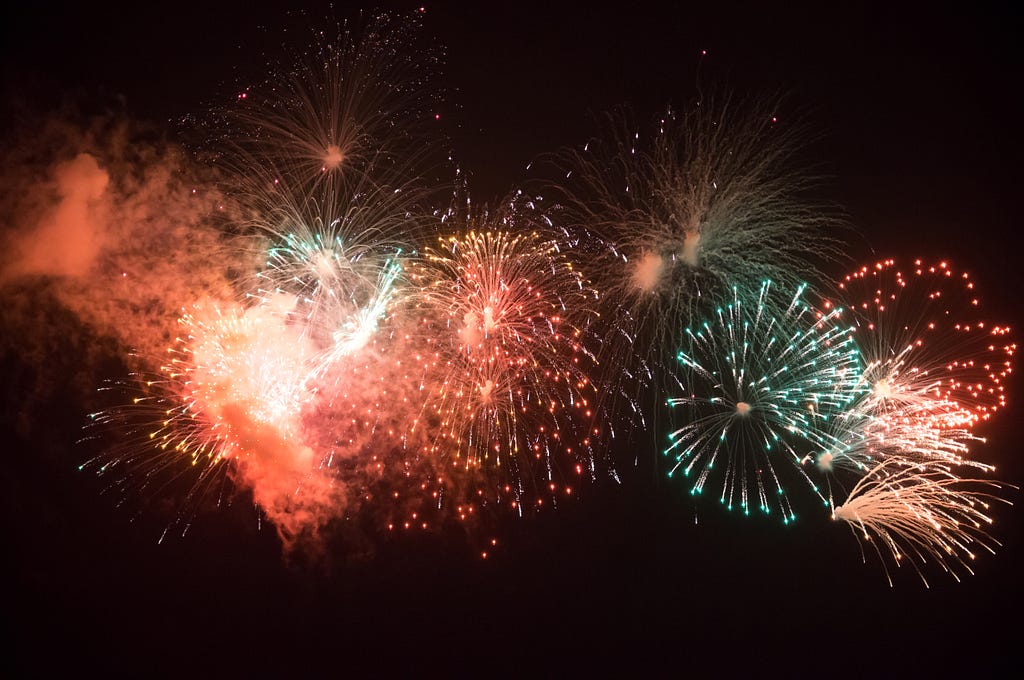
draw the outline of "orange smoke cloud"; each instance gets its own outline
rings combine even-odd
[[[179,310],[207,294],[230,295],[230,278],[226,273],[246,251],[232,247],[216,224],[225,204],[213,182],[203,180],[208,171],[195,165],[175,146],[144,141],[144,135],[128,122],[103,119],[84,128],[54,119],[18,137],[22,145],[4,154],[0,179],[10,191],[0,199],[3,232],[0,236],[0,287],[45,289],[97,333],[111,338],[141,357],[162,355],[171,340]]]
[[[52,179],[60,202],[36,225],[26,233],[19,234],[12,246],[17,256],[7,276],[35,275],[80,276],[87,274],[93,265],[104,241],[103,225],[107,206],[100,200],[107,188],[110,180],[108,173],[101,168],[94,157],[86,153],[80,153],[73,160],[56,164],[52,171]]]

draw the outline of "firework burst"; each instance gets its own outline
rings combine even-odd
[[[366,178],[378,180],[376,184],[394,184],[394,176],[404,174],[430,151],[426,129],[433,120],[440,92],[432,83],[438,60],[435,50],[419,39],[420,15],[406,16],[379,15],[342,23],[332,31],[312,29],[307,51],[293,57],[287,65],[268,65],[269,74],[258,82],[241,87],[229,106],[216,107],[213,118],[218,158],[239,179],[256,175],[299,198],[318,191],[331,197],[357,194]]]
[[[581,151],[565,155],[567,218],[592,242],[594,280],[609,308],[604,356],[616,357],[616,366],[624,364],[635,382],[672,364],[670,352],[684,340],[679,331],[735,286],[743,297],[757,296],[762,280],[772,280],[791,289],[816,272],[816,262],[836,256],[835,243],[828,230],[838,222],[820,205],[805,196],[812,180],[792,168],[797,152],[805,145],[805,130],[776,122],[774,104],[746,106],[727,100],[719,104],[700,102],[682,116],[671,109],[659,119],[655,133],[645,138],[622,118],[611,118],[605,138],[591,142]]]
[[[863,394],[842,423],[847,432],[840,449],[825,451],[818,459],[818,466],[827,471],[837,466],[865,471],[887,456],[901,456],[909,460],[936,459],[958,464],[970,464],[986,470],[991,467],[967,459],[970,442],[982,440],[974,434],[975,428],[1006,407],[1006,382],[1012,371],[1012,362],[1016,349],[1009,327],[988,322],[982,314],[981,303],[971,277],[945,261],[930,263],[917,259],[903,268],[891,259],[862,267],[839,283],[840,294],[850,308],[856,327],[855,337],[864,357]]]
[[[817,487],[798,465],[809,449],[831,444],[830,423],[855,401],[860,372],[860,358],[852,338],[853,329],[843,321],[841,308],[817,309],[808,300],[807,288],[801,284],[792,294],[766,280],[755,298],[745,298],[736,287],[730,300],[716,311],[711,320],[685,330],[686,348],[678,353],[686,396],[668,399],[669,406],[686,408],[687,422],[669,435],[670,444],[664,453],[674,459],[670,475],[678,471],[692,480],[691,493],[702,494],[717,466],[724,469],[719,500],[730,509],[737,508],[747,515],[752,507],[767,514],[778,508],[785,523],[796,518],[783,483],[793,470],[817,493]]]
[[[424,407],[412,430],[421,430],[430,459],[446,462],[438,467],[445,476],[466,475],[488,499],[502,498],[521,511],[524,502],[543,504],[543,498],[571,492],[572,479],[596,473],[591,435],[596,390],[587,373],[595,361],[587,346],[588,326],[595,318],[596,293],[570,263],[557,240],[541,233],[521,230],[521,214],[511,210],[490,222],[503,230],[477,231],[440,239],[435,247],[427,249],[411,278],[419,290],[419,332],[430,352],[424,354]]]
[[[399,251],[387,256],[369,246],[365,250],[356,246],[347,251],[339,236],[329,245],[324,243],[322,234],[309,234],[310,242],[301,241],[293,234],[289,234],[284,245],[269,249],[267,268],[258,275],[269,287],[256,289],[256,297],[291,295],[295,303],[287,313],[301,325],[304,333],[318,349],[320,355],[315,372],[321,373],[341,358],[356,353],[365,347],[376,332],[397,292],[396,284],[403,270]]]
[[[996,494],[1006,486],[996,481],[959,478],[949,465],[935,461],[908,466],[899,459],[890,459],[877,464],[859,481],[843,504],[834,507],[833,518],[848,523],[860,542],[872,545],[884,564],[886,551],[897,566],[909,561],[927,586],[921,566],[928,561],[936,562],[959,581],[958,569],[973,574],[970,564],[978,548],[993,552],[997,543],[987,532],[992,520],[988,513],[991,502],[1008,502]],[[892,580],[885,568],[891,586]]]
[[[261,306],[246,308],[236,304],[207,301],[196,305],[179,319],[181,332],[157,375],[143,380],[132,403],[94,415],[97,424],[128,424],[132,429],[125,449],[112,451],[87,464],[103,475],[111,475],[115,486],[158,484],[193,468],[194,482],[178,520],[188,517],[213,480],[230,478],[235,484],[252,491],[254,500],[275,524],[286,545],[306,529],[315,528],[340,507],[341,487],[333,484],[323,455],[307,441],[304,419],[315,401],[317,389],[310,381],[310,368],[317,354],[294,325],[287,324],[285,311],[293,301],[273,298]]]
[[[215,159],[225,172],[227,189],[239,205],[236,228],[251,236],[252,248],[265,256],[255,282],[242,281],[242,287],[258,298],[286,293],[296,300],[290,314],[322,353],[321,372],[340,357],[360,351],[376,330],[397,290],[401,254],[413,252],[423,223],[427,195],[421,179],[422,168],[433,147],[426,133],[439,92],[429,84],[437,60],[432,49],[409,50],[418,32],[419,14],[408,17],[377,16],[344,23],[334,32],[314,31],[310,48],[287,67],[271,66],[268,78],[244,88],[230,104],[217,107],[212,114]]]
[[[838,255],[835,213],[813,198],[814,179],[794,169],[807,131],[775,118],[776,105],[699,101],[683,114],[668,110],[648,136],[623,118],[610,117],[606,136],[564,156],[558,208],[544,213],[521,192],[494,214],[467,212],[464,228],[453,226],[457,210],[435,210],[424,178],[433,149],[426,127],[437,118],[434,51],[411,49],[417,21],[378,16],[317,33],[293,67],[272,67],[208,116],[211,195],[222,208],[209,237],[181,243],[226,244],[235,260],[203,287],[181,275],[172,309],[202,298],[179,317],[179,333],[155,375],[138,374],[131,402],[93,415],[96,424],[128,428],[122,445],[87,463],[120,491],[189,483],[181,524],[212,489],[240,487],[275,525],[286,545],[344,515],[347,521],[366,508],[380,528],[429,528],[452,518],[505,517],[485,507],[523,512],[556,505],[613,466],[601,448],[624,399],[631,425],[656,416],[640,393],[660,387],[678,421],[663,452],[695,496],[711,490],[728,509],[796,519],[794,484],[819,499],[887,561],[938,562],[954,575],[968,567],[975,544],[991,550],[986,503],[1005,485],[958,477],[955,466],[994,469],[968,457],[979,426],[1006,407],[1005,385],[1015,350],[1008,328],[981,319],[971,278],[943,262],[899,268],[891,259],[854,272],[838,285],[842,307],[815,298],[802,281]],[[54,171],[67,213],[88,217],[113,177],[88,153]],[[824,493],[811,478],[827,472]],[[75,276],[88,269],[69,259]],[[845,476],[858,480],[845,494]]]

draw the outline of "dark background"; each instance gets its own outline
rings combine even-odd
[[[52,434],[47,444],[19,439],[4,414],[3,529],[6,576],[4,664],[19,675],[53,674],[65,668],[139,675],[331,674],[404,668],[423,675],[501,675],[649,671],[682,676],[699,669],[730,675],[879,675],[1012,668],[1021,636],[1022,515],[1019,507],[996,510],[1000,554],[978,558],[975,575],[958,584],[930,564],[928,590],[905,568],[890,590],[876,557],[863,564],[857,544],[844,528],[810,515],[792,527],[722,516],[712,506],[696,511],[681,488],[644,471],[624,471],[628,485],[593,491],[587,503],[510,526],[500,552],[486,562],[427,538],[394,541],[370,561],[316,568],[283,564],[275,534],[244,507],[202,516],[187,536],[157,544],[161,519],[117,508],[94,478],[78,473],[80,406],[51,404]],[[812,153],[829,178],[824,194],[844,208],[859,234],[851,248],[857,260],[881,256],[946,255],[972,271],[990,309],[1013,325],[1020,317],[1017,249],[1021,103],[1020,23],[1004,6],[933,5],[763,6],[705,3],[600,8],[593,4],[513,3],[428,4],[424,31],[447,49],[445,131],[478,200],[493,200],[524,177],[525,165],[538,154],[586,141],[590,115],[628,102],[642,121],[668,102],[685,103],[696,93],[700,49],[706,49],[699,82],[745,94],[786,92],[788,104],[823,134]],[[120,95],[132,116],[159,122],[180,118],[226,90],[239,69],[260,64],[275,47],[264,28],[286,20],[283,10],[238,3],[140,5],[99,3],[6,6],[0,19],[6,101],[56,102],[65,96]],[[1024,483],[1013,387],[1010,412],[996,422],[980,452],[1010,483]],[[330,17],[330,7],[310,6],[309,17]],[[8,387],[5,408],[17,402]]]

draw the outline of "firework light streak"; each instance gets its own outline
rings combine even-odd
[[[389,303],[395,295],[395,283],[402,270],[398,262],[391,259],[385,263],[379,276],[374,293],[364,306],[360,307],[350,320],[343,323],[333,334],[334,353],[343,356],[350,355],[364,348],[378,329],[378,324],[385,315]]]
[[[281,296],[287,291],[296,291],[295,302],[288,314],[300,320],[305,334],[321,351],[315,372],[321,374],[342,357],[349,356],[363,349],[374,335],[397,291],[395,285],[402,272],[399,251],[390,257],[371,255],[347,256],[343,243],[337,237],[332,247],[326,247],[318,233],[309,243],[297,241],[294,235],[287,236],[287,245],[270,249],[267,268],[257,276],[275,287],[257,289],[256,296]]]
[[[752,505],[768,515],[777,506],[786,524],[796,517],[779,472],[781,467],[795,469],[817,494],[818,488],[799,466],[806,448],[829,444],[829,422],[840,415],[855,400],[860,364],[850,325],[843,323],[841,308],[818,311],[807,301],[806,286],[800,285],[792,296],[766,280],[755,298],[745,299],[736,288],[729,302],[717,310],[712,319],[685,331],[689,345],[678,354],[688,392],[687,396],[668,399],[670,407],[684,406],[691,418],[668,436],[671,443],[664,453],[675,460],[669,476],[679,470],[692,479],[691,494],[701,494],[717,465],[724,468],[720,500],[730,510],[737,507],[748,515]]]
[[[991,552],[998,543],[986,532],[993,519],[987,514],[991,501],[1008,502],[994,493],[1007,486],[995,481],[959,478],[945,463],[931,462],[908,466],[898,459],[890,459],[875,466],[857,483],[844,503],[833,508],[834,519],[848,523],[858,539],[873,546],[884,565],[886,561],[882,551],[887,551],[896,565],[909,561],[927,586],[921,567],[927,561],[934,561],[959,581],[958,569],[974,574],[969,563],[975,559],[976,546]],[[885,568],[891,586],[893,581]]]

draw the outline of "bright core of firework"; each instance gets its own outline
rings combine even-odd
[[[215,305],[200,306],[182,317],[181,323],[186,335],[181,339],[167,370],[178,374],[186,388],[182,400],[190,417],[204,419],[208,425],[208,436],[218,440],[220,457],[239,456],[243,458],[263,448],[263,438],[292,439],[298,435],[298,418],[303,406],[312,396],[307,384],[312,351],[293,328],[285,324],[275,303],[288,307],[290,301],[279,295],[264,305],[246,310]],[[291,447],[291,451],[305,453],[302,447]]]
[[[340,147],[334,144],[329,144],[324,159],[324,171],[330,171],[337,170],[341,165],[344,160],[344,155]]]

